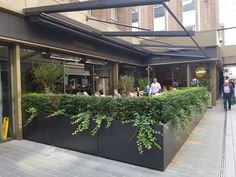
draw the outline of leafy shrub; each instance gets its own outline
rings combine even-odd
[[[115,99],[111,97],[96,97],[80,96],[64,94],[24,94],[22,100],[22,107],[24,116],[26,112],[28,115],[26,122],[27,125],[41,113],[45,113],[51,117],[66,115],[71,117],[72,123],[78,125],[73,134],[74,135],[89,129],[91,123],[94,122],[95,126],[91,133],[94,136],[104,124],[108,129],[112,124],[112,120],[118,120],[125,124],[130,123],[136,128],[136,132],[135,136],[138,150],[142,154],[145,149],[150,149],[154,147],[161,148],[157,143],[158,136],[162,136],[153,127],[156,125],[162,125],[170,121],[171,121],[177,131],[181,128],[186,129],[191,119],[191,115],[194,113],[205,112],[207,100],[207,88],[197,87],[194,88],[190,88],[169,92],[156,97],[144,97]]]

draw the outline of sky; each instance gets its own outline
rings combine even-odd
[[[224,23],[224,26],[225,28],[230,27],[236,27],[236,0],[219,0],[220,19],[220,23]],[[236,45],[236,29],[231,29],[233,30],[225,30],[225,45]]]

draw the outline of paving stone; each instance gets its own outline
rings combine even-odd
[[[224,118],[225,114],[222,110],[222,102],[218,102],[218,106],[208,110],[204,117],[197,126],[171,163],[168,167],[165,172],[162,172],[150,169],[111,160],[77,152],[24,140],[19,141],[15,140],[1,144],[0,145],[0,177],[55,177],[123,177],[200,177],[217,177],[220,172],[224,132]],[[227,137],[226,142],[227,148],[225,160],[226,167],[225,170],[230,170],[234,169],[236,147],[232,145],[236,144],[236,129],[232,129],[233,126],[236,127],[236,120],[231,118],[235,115],[235,107],[228,115],[232,117],[228,120],[231,127],[230,131],[227,128]],[[228,175],[234,174],[230,171],[224,173]]]

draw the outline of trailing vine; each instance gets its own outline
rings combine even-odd
[[[136,142],[139,153],[142,154],[144,153],[144,149],[150,150],[151,149],[155,146],[159,149],[161,149],[161,146],[157,143],[158,137],[158,136],[162,136],[160,131],[156,131],[153,127],[153,126],[155,122],[151,120],[153,119],[149,119],[145,116],[142,116],[137,113],[134,114],[135,119],[123,121],[122,124],[132,123],[135,128],[136,126]]]
[[[208,97],[206,88],[197,87],[199,88],[189,88],[166,93],[157,97],[148,97],[130,98],[114,99],[111,97],[92,97],[61,94],[27,94],[23,95],[22,102],[23,116],[25,124],[24,126],[29,126],[32,121],[40,115],[46,115],[45,118],[54,118],[58,117],[63,118],[63,117],[71,119],[71,124],[75,125],[76,127],[72,135],[76,135],[82,132],[90,130],[91,135],[95,136],[103,127],[107,128],[111,127],[114,120],[117,120],[124,124],[129,124],[135,127],[136,131],[132,138],[136,140],[137,149],[141,155],[147,150],[154,148],[160,149],[161,148],[158,142],[159,137],[163,136],[155,127],[159,125],[164,126],[167,122],[171,121],[176,131],[183,129],[187,129],[193,114],[197,112],[201,113],[205,111]]]

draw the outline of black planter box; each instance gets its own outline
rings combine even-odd
[[[76,135],[72,135],[72,133],[76,130],[77,126],[71,124],[71,119],[68,117],[59,118],[55,117],[57,118],[51,118],[54,119],[53,130],[53,145],[56,146],[72,150],[78,151],[95,155],[98,155],[98,149],[97,145],[98,133],[94,136],[91,135],[90,132],[92,128]],[[94,127],[92,124],[90,127]]]
[[[40,115],[36,118],[26,126],[23,127],[23,138],[29,140],[50,145],[52,145],[52,125],[52,121],[54,120],[45,119],[46,115]],[[27,115],[23,115],[23,124],[24,126],[26,122],[24,118]]]
[[[171,121],[163,126],[155,126],[155,129],[163,134],[163,136],[159,136],[158,143],[161,147],[160,150],[155,147],[153,149],[144,151],[144,155],[140,155],[137,148],[135,138],[132,138],[135,132],[135,128],[131,125],[128,124],[124,125],[119,121],[113,121],[112,125],[109,129],[101,131],[99,134],[99,139],[98,143],[99,155],[103,157],[116,160],[133,164],[154,169],[164,171],[168,165],[172,160],[183,144],[188,137],[190,133],[195,127],[201,119],[202,115],[198,115],[193,117],[191,122],[189,128],[188,132],[184,130],[180,130],[177,133],[171,125]]]
[[[68,149],[82,152],[95,155],[98,155],[98,149],[97,144],[98,140],[98,135],[92,136],[91,136],[90,132],[92,128],[77,135],[72,135],[72,133],[77,129],[76,125],[72,125],[71,123],[71,119],[68,117],[56,117],[46,118],[46,115],[42,116],[39,116],[34,119],[28,126],[24,127],[23,132],[23,138],[29,140],[37,142],[51,145]]]
[[[96,136],[92,136],[90,132],[94,126],[93,124],[89,130],[74,136],[72,133],[76,130],[76,125],[72,125],[69,117],[64,117],[44,118],[40,117],[35,119],[26,127],[24,127],[24,139],[26,139],[42,143],[49,144],[60,147],[103,157],[128,163],[163,171],[164,171],[186,140],[191,132],[199,122],[203,114],[199,114],[192,117],[188,131],[182,130],[176,132],[170,122],[162,126],[155,126],[155,129],[164,135],[160,136],[157,143],[161,146],[160,150],[155,147],[153,149],[144,151],[144,155],[140,155],[137,148],[135,136],[134,136],[136,129],[130,124],[123,125],[120,121],[114,121],[109,129],[103,128],[98,132]]]
[[[98,147],[100,156],[103,157],[133,164],[160,170],[163,169],[163,165],[164,155],[162,151],[156,148],[150,149],[152,150],[144,151],[144,155],[140,155],[137,148],[136,141],[135,137],[134,136],[136,130],[132,125],[128,124],[123,125],[120,121],[113,121],[112,126],[108,129],[106,129],[100,132],[99,135]],[[164,142],[162,137],[161,136],[158,140],[158,144],[162,147]],[[162,127],[156,127],[154,128],[162,133],[163,131]]]

